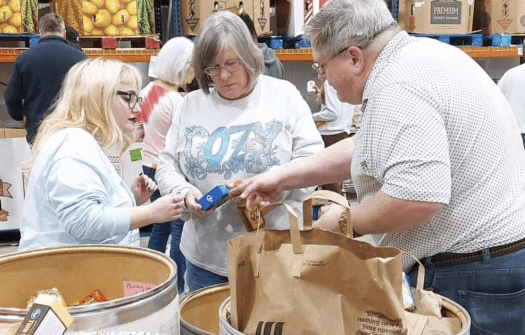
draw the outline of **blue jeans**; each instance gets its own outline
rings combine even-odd
[[[494,334],[509,335],[525,335],[525,249],[520,250],[500,257],[491,258],[487,249],[483,249],[483,255],[484,259],[479,262],[441,267],[435,267],[432,263],[424,264],[426,272],[424,288],[430,288],[436,293],[451,299],[464,307],[469,313],[472,319],[471,334],[476,335]],[[417,266],[409,273],[411,285],[415,287],[417,274]]]
[[[180,245],[181,237],[184,225],[184,221],[180,220],[177,220],[165,223],[157,223],[153,225],[148,244],[148,248],[164,253],[165,253],[167,244],[170,235],[171,233],[170,258],[177,264],[178,293],[182,293],[186,289],[184,288],[185,284],[184,277],[186,269],[186,260],[180,249]],[[155,181],[155,170],[146,166],[143,166],[143,173]],[[161,196],[158,190],[151,195],[150,199],[151,203]]]
[[[188,285],[189,293],[205,287],[217,284],[228,283],[228,278],[223,276],[218,275],[212,272],[206,270],[197,266],[186,260],[186,277]]]

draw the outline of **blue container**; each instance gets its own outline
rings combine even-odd
[[[270,48],[275,49],[283,49],[283,43],[282,39],[278,39],[272,38],[270,41]]]
[[[202,211],[204,212],[208,210],[213,207],[218,207],[224,203],[229,197],[229,188],[224,185],[220,185],[215,187],[207,193],[201,198],[197,201],[202,207]]]

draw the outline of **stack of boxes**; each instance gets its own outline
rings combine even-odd
[[[516,34],[525,33],[525,2],[520,0],[399,0],[399,23],[401,27],[411,33],[438,34],[466,34],[474,32],[480,32],[484,34]]]
[[[227,0],[223,1],[207,0],[181,0],[181,15],[183,35],[197,35],[199,32],[205,19],[216,12],[226,10],[231,11],[235,13],[239,13],[243,12],[248,14],[254,23],[257,35],[266,35],[270,34],[270,0]]]
[[[54,10],[65,20],[66,24],[73,27],[80,35],[89,36],[129,36],[155,33],[155,17],[153,0],[54,0]]]
[[[0,33],[7,34],[30,33],[38,33],[38,0],[5,0],[0,2]]]

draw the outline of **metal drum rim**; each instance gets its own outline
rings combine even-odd
[[[142,293],[127,297],[118,298],[107,302],[103,302],[91,305],[70,307],[67,308],[68,312],[74,317],[75,323],[71,326],[70,330],[76,330],[81,324],[92,325],[96,324],[97,328],[117,326],[126,323],[143,318],[166,306],[178,297],[176,271],[176,266],[173,260],[166,255],[155,250],[139,247],[112,245],[97,245],[87,244],[85,245],[79,245],[37,249],[28,251],[10,253],[0,257],[0,265],[4,262],[24,258],[29,254],[50,255],[58,253],[62,253],[73,249],[85,251],[97,251],[116,252],[125,250],[129,253],[144,256],[145,254],[161,261],[168,266],[170,274],[163,283],[154,288]],[[29,309],[11,308],[0,308],[0,321],[15,322],[21,322]],[[134,310],[138,310],[131,316],[127,315]],[[111,317],[104,316],[111,312]],[[97,323],[93,323],[93,319],[97,319]],[[99,321],[103,321],[101,326]],[[82,330],[91,330],[83,328]]]

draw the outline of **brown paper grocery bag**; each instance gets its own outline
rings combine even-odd
[[[264,207],[261,211],[262,215],[283,204],[289,212],[290,230],[279,230],[263,229],[245,234],[228,241],[228,274],[231,294],[232,326],[246,334],[406,334],[401,288],[402,275],[400,250],[393,248],[376,248],[367,243],[353,240],[339,234],[312,228],[311,215],[305,216],[303,232],[298,230],[298,219],[291,207],[285,204],[278,203]],[[342,204],[349,207],[345,199]]]
[[[416,259],[419,264],[416,286],[414,294],[416,308],[414,312],[410,312],[406,311],[406,319],[408,330],[408,334],[413,335],[438,335],[459,334],[462,328],[462,321],[456,317],[445,317],[442,312],[446,303],[449,309],[455,307],[451,304],[445,302],[442,298],[431,291],[424,290],[423,286],[425,275],[425,270],[423,265]],[[410,256],[415,257],[409,254]]]

